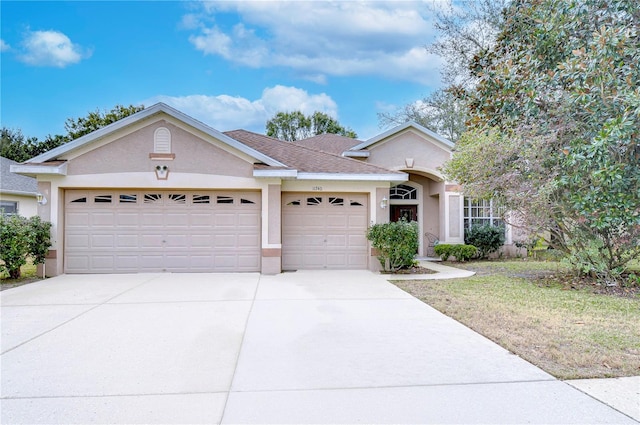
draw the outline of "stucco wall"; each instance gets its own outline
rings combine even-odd
[[[426,135],[420,135],[412,130],[407,130],[391,137],[374,145],[369,149],[370,155],[367,162],[389,168],[405,167],[405,160],[408,158],[413,159],[413,167],[416,168],[436,171],[441,166],[450,158],[450,152],[441,147],[435,142],[431,141]]]
[[[68,163],[67,175],[78,175],[129,172],[153,172],[157,165],[168,167],[171,173],[179,173],[212,174],[230,176],[251,177],[253,172],[253,164],[230,153],[165,120],[160,120],[119,138],[109,143],[71,159]],[[174,160],[162,160],[150,159],[148,155],[154,152],[154,131],[160,127],[166,127],[171,133],[172,143],[172,152],[176,155]]]

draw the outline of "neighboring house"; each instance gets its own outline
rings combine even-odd
[[[29,217],[37,215],[37,182],[35,178],[25,176],[16,174],[10,171],[11,166],[18,163],[5,157],[0,157],[0,214],[17,214],[25,217]]]
[[[38,190],[49,201],[39,209],[42,218],[52,222],[52,248],[46,265],[48,273],[190,272],[246,271],[270,274],[299,269],[379,269],[379,263],[365,236],[368,225],[404,217],[418,221],[422,235],[431,235],[444,243],[463,243],[464,201],[457,185],[446,183],[437,168],[450,158],[452,143],[414,123],[402,125],[364,142],[333,135],[324,135],[293,143],[242,130],[222,133],[164,104],[156,104],[142,111],[11,168],[16,173],[38,177]],[[421,237],[419,255],[429,253],[430,238]]]

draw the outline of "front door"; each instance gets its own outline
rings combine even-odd
[[[396,222],[404,218],[407,222],[417,221],[417,205],[390,205],[390,219],[392,222]]]

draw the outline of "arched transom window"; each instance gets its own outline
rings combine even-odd
[[[413,187],[406,185],[401,184],[390,188],[390,199],[395,200],[417,200],[417,189]]]

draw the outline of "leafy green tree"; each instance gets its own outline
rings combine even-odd
[[[441,2],[431,8],[434,14],[434,24],[438,37],[426,47],[427,52],[439,56],[444,62],[441,73],[444,87],[433,92],[419,100],[409,103],[394,111],[378,113],[379,126],[384,128],[401,124],[409,121],[413,121],[445,137],[455,143],[466,129],[468,114],[466,90],[473,89],[479,78],[471,72],[469,68],[476,55],[492,46],[504,20],[503,11],[510,0],[475,0],[460,2],[454,5],[453,1]]]
[[[338,121],[326,114],[318,111],[309,116],[304,115],[301,111],[295,111],[291,112],[278,112],[274,117],[267,121],[266,128],[266,135],[272,137],[287,141],[295,141],[326,133],[336,134],[352,138],[357,138],[357,134],[352,129],[343,127]]]
[[[409,121],[413,121],[445,137],[449,140],[454,142],[458,140],[462,133],[466,130],[467,110],[465,103],[456,94],[453,88],[441,89],[433,92],[419,101],[407,104],[398,110],[390,113],[386,112],[378,113],[378,122],[381,127],[389,127],[399,125]]]
[[[551,230],[553,244],[569,254],[568,259],[578,270],[598,276],[603,282],[616,282],[630,260],[640,257],[640,146],[640,66],[640,10],[635,2],[619,0],[585,0],[578,2],[559,0],[516,0],[505,15],[506,19],[494,46],[477,55],[472,65],[472,71],[479,81],[469,96],[472,132],[463,136],[445,173],[462,184],[469,195],[481,197],[498,197],[507,208],[517,211],[521,220],[533,231]]]
[[[23,162],[34,156],[34,152],[37,152],[38,143],[37,138],[26,138],[19,129],[15,130],[6,127],[2,127],[0,134],[0,156],[19,162]]]
[[[0,155],[18,162],[24,162],[32,158],[103,127],[144,109],[144,106],[135,106],[131,105],[127,107],[117,105],[112,110],[105,112],[101,112],[98,110],[91,112],[85,117],[67,119],[65,123],[66,135],[47,135],[45,139],[40,141],[34,137],[26,138],[19,129],[13,130],[2,126],[1,132]]]
[[[73,140],[113,123],[126,117],[143,110],[144,106],[137,106],[131,105],[127,106],[117,105],[109,111],[102,112],[98,109],[88,113],[86,117],[70,118],[65,121],[65,127],[69,140]]]

